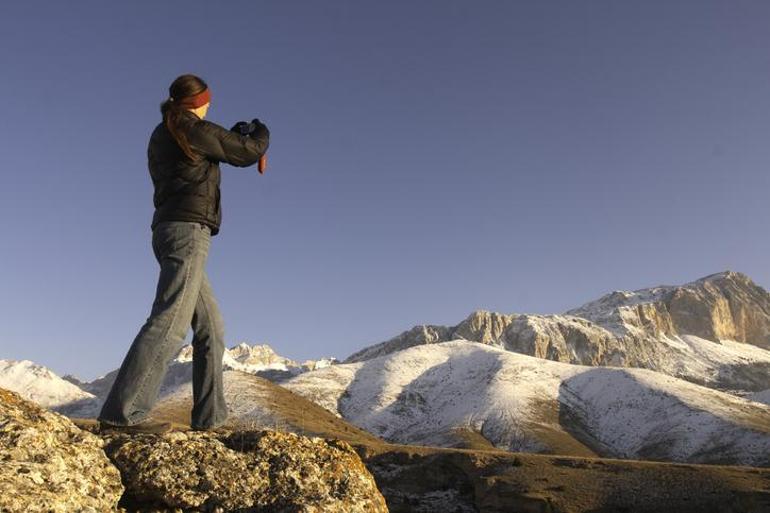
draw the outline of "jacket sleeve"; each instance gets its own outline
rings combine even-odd
[[[242,135],[228,130],[217,124],[203,119],[194,124],[188,133],[188,140],[192,148],[198,151],[210,160],[227,163],[239,167],[245,167],[255,164],[267,150],[269,143],[269,131],[266,127],[258,133],[251,136]]]

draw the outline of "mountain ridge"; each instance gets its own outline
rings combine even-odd
[[[593,454],[603,457],[764,466],[770,465],[770,406],[645,369],[585,366],[548,360],[466,340],[456,340],[416,346],[355,363],[337,365],[296,376],[282,385],[315,402],[361,428],[391,443],[454,447],[462,445],[456,429],[479,435],[495,448],[518,452],[554,453],[581,456]]]
[[[680,285],[664,285],[631,291],[613,291],[583,305],[560,314],[508,314],[477,309],[455,326],[433,325],[417,325],[386,341],[365,347],[344,358],[341,363],[354,363],[417,345],[464,339],[546,359],[584,365],[646,368],[741,395],[746,395],[770,388],[770,360],[766,351],[770,346],[770,294],[744,274],[732,271],[723,271]]]

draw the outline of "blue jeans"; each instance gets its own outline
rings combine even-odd
[[[193,404],[191,422],[192,428],[207,429],[223,423],[227,417],[227,406],[224,398],[222,376],[222,361],[224,349],[224,324],[205,270],[211,239],[210,228],[202,223],[181,221],[164,221],[155,226],[152,236],[152,248],[160,266],[160,274],[151,313],[137,335],[124,359],[98,417],[104,423],[118,425],[133,425],[145,420],[156,401],[167,367],[182,346],[190,325],[193,329]]]

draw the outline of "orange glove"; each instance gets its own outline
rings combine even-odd
[[[264,170],[266,169],[267,165],[267,159],[266,154],[263,154],[260,158],[258,162],[258,170],[260,174],[264,174]]]

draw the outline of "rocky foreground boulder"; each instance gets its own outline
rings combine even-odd
[[[66,417],[46,410],[7,390],[0,389],[0,513],[55,512],[160,511],[236,511],[288,513],[376,513],[389,511],[372,477],[353,448],[347,442],[269,430],[200,432],[180,431],[158,434],[101,433],[91,424],[92,433],[78,427]]]
[[[292,513],[375,513],[388,511],[384,499],[378,490],[374,480],[352,447],[344,441],[302,436],[292,433],[263,430],[257,431],[208,433],[204,432],[173,432],[161,434],[128,435],[124,434],[106,435],[106,452],[122,474],[126,490],[122,504],[129,509],[147,507],[230,511],[251,508],[256,512],[266,511]]]
[[[78,428],[67,418],[48,411],[31,402],[23,400],[18,394],[0,388],[0,512],[54,512],[59,513],[112,511],[123,493],[120,473],[103,451],[103,442],[99,437]]]

